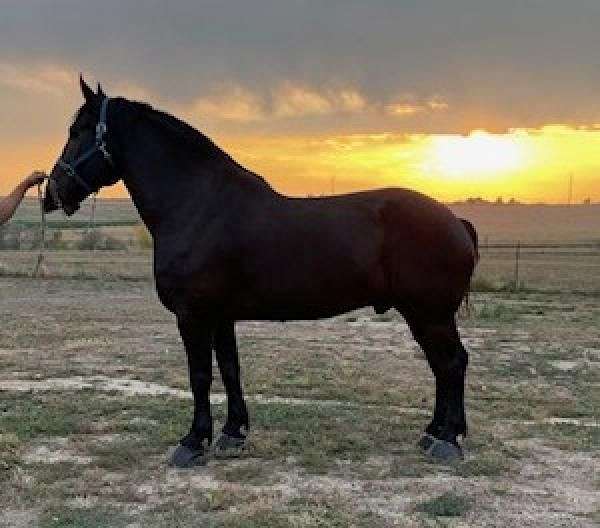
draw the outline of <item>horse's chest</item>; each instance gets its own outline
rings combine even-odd
[[[172,312],[177,314],[188,309],[192,306],[206,306],[214,304],[215,300],[223,296],[223,290],[227,282],[224,277],[225,270],[222,266],[218,266],[213,259],[200,255],[193,256],[189,254],[174,256],[155,255],[154,271],[157,293],[164,306]]]

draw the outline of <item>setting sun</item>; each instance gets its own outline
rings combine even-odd
[[[426,161],[429,167],[436,172],[444,174],[449,177],[467,177],[505,173],[521,169],[525,161],[525,147],[517,138],[510,136],[501,136],[489,134],[483,131],[476,131],[467,136],[436,136],[431,139],[431,152]]]

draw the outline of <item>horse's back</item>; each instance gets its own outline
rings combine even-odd
[[[318,198],[282,198],[266,218],[269,224],[248,222],[244,226],[245,271],[255,290],[252,295],[289,300],[292,305],[296,299],[299,304],[326,306],[329,314],[329,300],[349,309],[365,305],[398,306],[424,295],[441,300],[446,297],[448,306],[460,302],[471,275],[471,242],[462,224],[446,206],[417,192],[403,189],[391,188]]]

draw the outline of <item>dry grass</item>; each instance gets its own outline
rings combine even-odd
[[[435,465],[418,453],[414,446],[433,403],[432,375],[399,316],[391,311],[382,318],[366,310],[320,322],[246,323],[238,325],[245,388],[251,409],[252,443],[248,457],[235,461],[212,460],[207,467],[188,472],[169,470],[165,464],[166,453],[190,424],[190,400],[130,391],[125,381],[136,379],[166,387],[187,389],[185,359],[173,320],[157,303],[150,282],[3,279],[0,306],[3,315],[0,381],[46,382],[45,390],[1,392],[0,524],[22,517],[32,526],[194,526],[201,522],[208,526],[427,526],[444,521],[444,512],[455,513],[465,526],[511,526],[526,517],[530,526],[592,526],[600,494],[598,487],[600,428],[592,425],[598,417],[600,299],[590,296],[503,293],[475,294],[472,318],[462,321],[462,331],[471,354],[467,396],[471,430],[466,461],[448,466]],[[98,376],[123,381],[110,386],[91,383],[50,391],[52,379],[91,380]],[[224,420],[224,404],[213,405],[217,425]],[[214,394],[224,393],[215,368]]]
[[[347,527],[428,526],[594,526],[598,519],[599,479],[600,295],[595,294],[598,260],[580,261],[541,258],[524,264],[527,291],[514,293],[501,286],[512,271],[510,258],[483,254],[479,292],[473,293],[471,318],[461,320],[461,331],[471,355],[466,399],[470,425],[466,461],[442,467],[423,457],[414,447],[434,402],[431,372],[401,318],[393,311],[377,317],[369,309],[318,322],[270,323],[239,323],[238,328],[244,384],[251,413],[251,446],[247,457],[233,461],[211,460],[207,467],[178,472],[165,466],[167,452],[190,425],[191,403],[185,396],[188,385],[184,352],[172,317],[160,307],[151,284],[151,255],[148,251],[110,252],[54,252],[48,258],[49,271],[68,278],[29,279],[12,275],[27,275],[36,253],[0,252],[4,275],[0,280],[0,383],[11,382],[11,390],[0,391],[0,526],[81,527],[103,526],[156,527],[191,526],[265,528],[309,526]],[[518,211],[507,227],[492,219],[482,219],[507,238],[530,217]],[[214,414],[218,426],[224,419],[223,388],[215,367]],[[578,222],[592,222],[577,208]],[[572,293],[571,289],[588,289],[585,295]],[[477,223],[477,213],[462,212]],[[567,226],[560,238],[571,236]]]

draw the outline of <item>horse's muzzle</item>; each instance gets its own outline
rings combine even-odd
[[[48,179],[43,200],[43,208],[44,212],[49,213],[55,211],[61,207],[60,198],[59,200],[56,182],[53,178]]]

